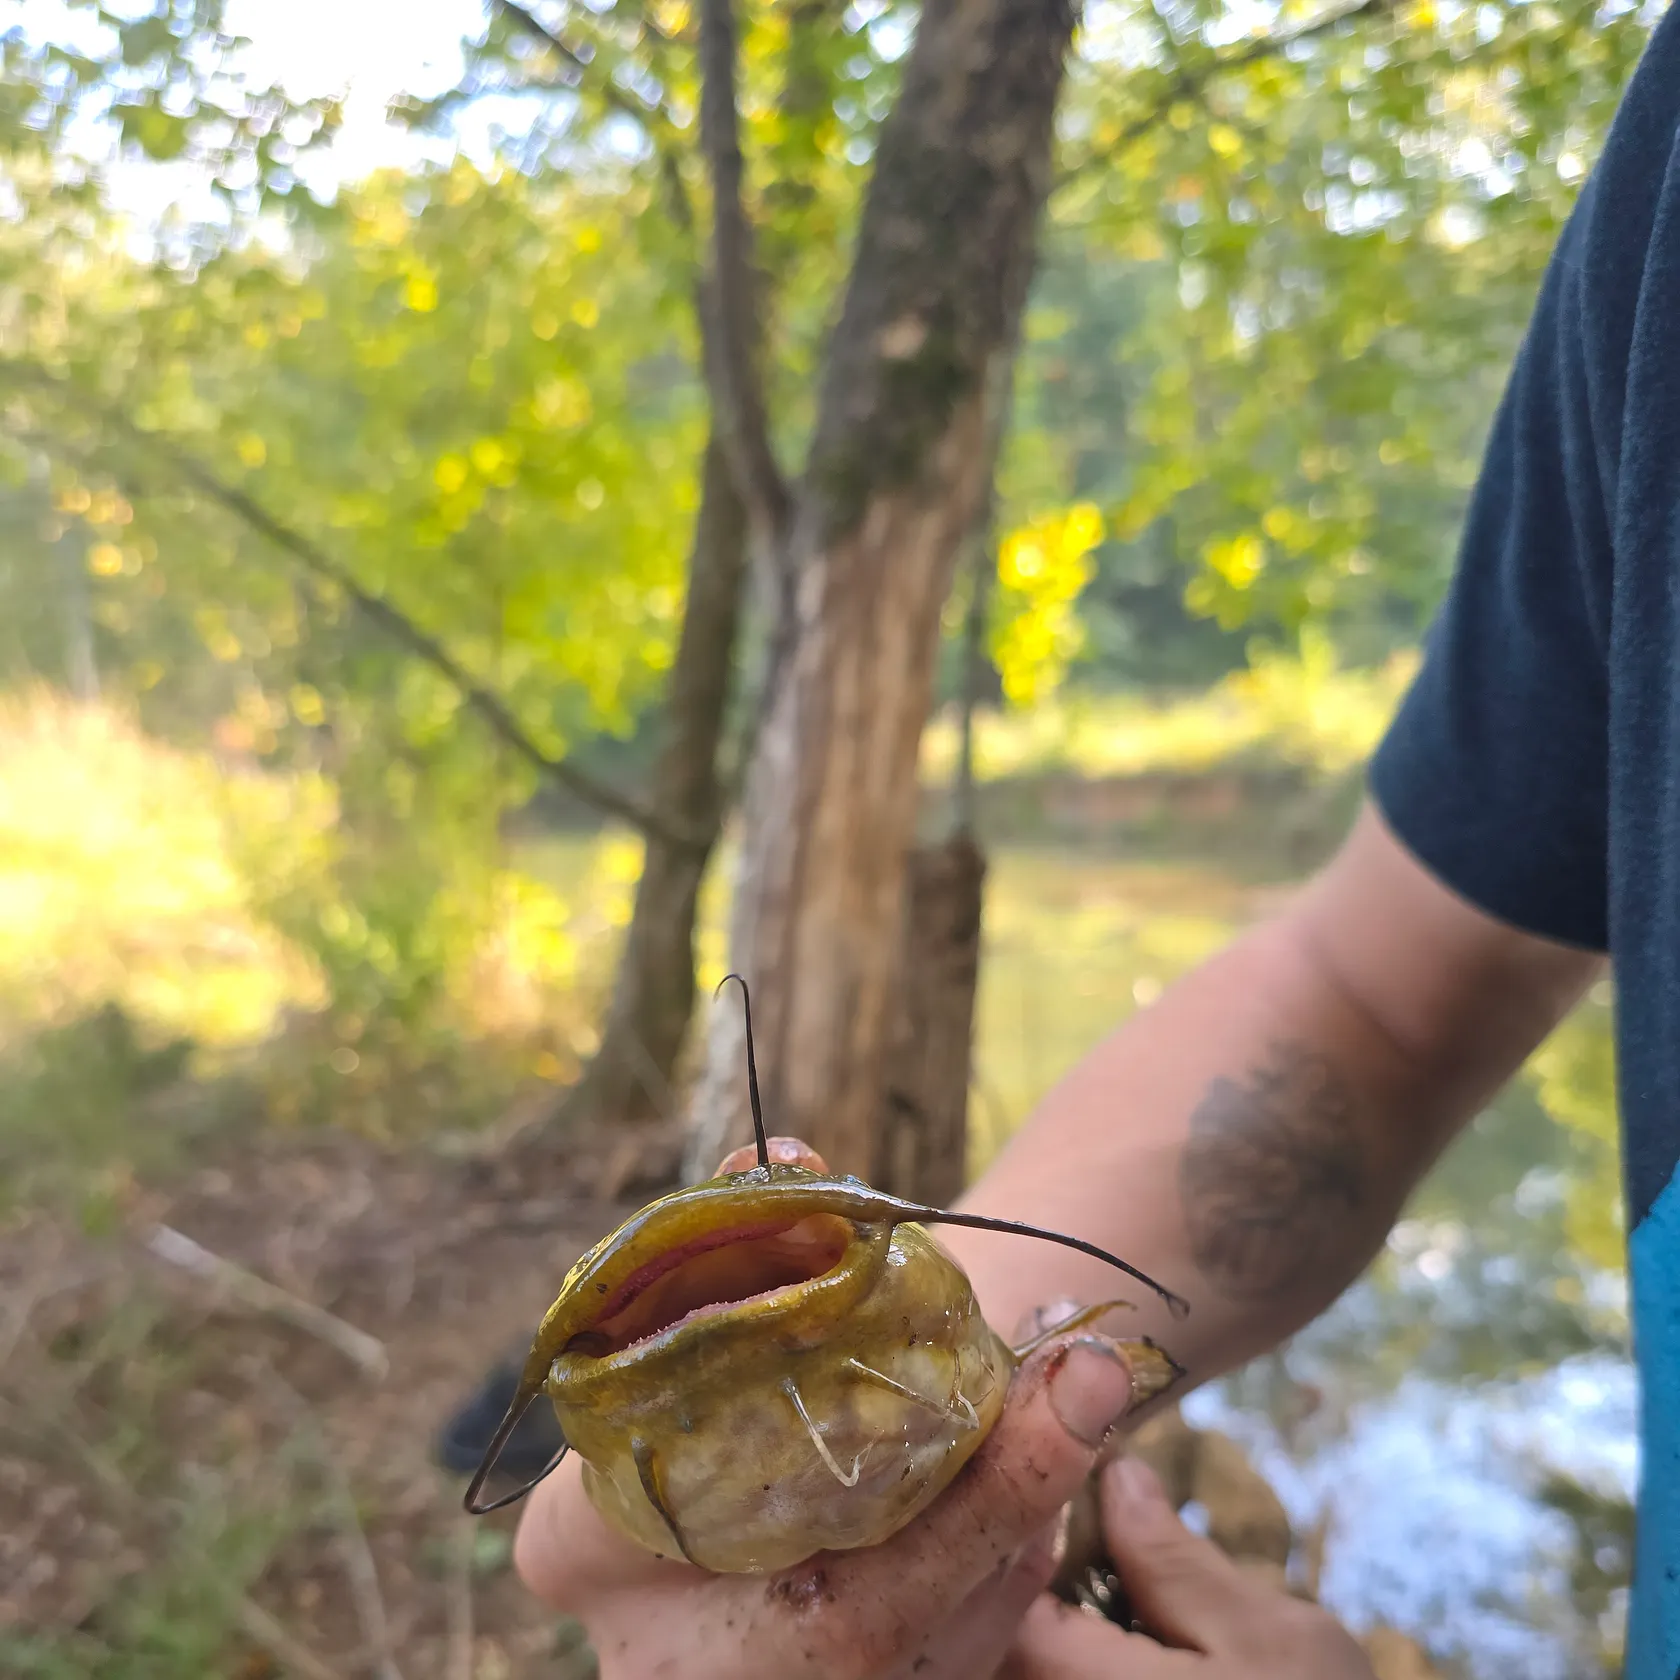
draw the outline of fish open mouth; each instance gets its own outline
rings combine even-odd
[[[597,1358],[608,1358],[690,1320],[764,1298],[822,1277],[840,1265],[857,1233],[851,1221],[837,1215],[816,1212],[794,1220],[724,1228],[701,1234],[663,1253],[621,1281],[604,1301],[595,1322],[569,1339],[565,1351]]]

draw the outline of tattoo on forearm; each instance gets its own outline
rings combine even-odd
[[[1211,1084],[1194,1113],[1180,1168],[1180,1190],[1194,1259],[1202,1273],[1229,1299],[1258,1302],[1289,1298],[1313,1275],[1348,1252],[1366,1203],[1365,1174],[1351,1091],[1331,1062],[1301,1044],[1279,1043],[1243,1083],[1221,1078]]]

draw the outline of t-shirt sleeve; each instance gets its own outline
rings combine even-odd
[[[1426,640],[1423,663],[1369,769],[1371,797],[1399,842],[1452,891],[1503,922],[1567,944],[1603,951],[1607,943],[1608,711],[1606,649],[1611,556],[1604,439],[1594,434],[1595,380],[1588,361],[1583,248],[1591,239],[1590,184],[1559,243],[1496,419],[1470,506],[1453,582]]]

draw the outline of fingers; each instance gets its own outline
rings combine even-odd
[[[930,1622],[937,1625],[1059,1515],[1089,1472],[1104,1433],[1125,1413],[1131,1394],[1131,1373],[1112,1343],[1098,1336],[1085,1335],[1053,1342],[1018,1371],[1002,1415],[983,1446],[953,1484],[915,1524],[877,1548],[825,1559],[826,1583],[841,1602],[868,1608],[858,1619],[858,1633],[847,1628],[849,1666],[817,1669],[821,1672],[873,1673],[888,1668],[916,1645]],[[811,1629],[796,1629],[802,1643]]]
[[[1263,1594],[1216,1545],[1188,1530],[1172,1507],[1153,1471],[1140,1459],[1127,1456],[1104,1470],[1100,1484],[1103,1527],[1110,1555],[1139,1621],[1159,1638],[1205,1653],[1231,1641],[1251,1619]]]
[[[1201,1659],[1186,1652],[1169,1650],[1142,1636],[1126,1633],[1095,1614],[1063,1604],[1047,1594],[1036,1600],[1024,1618],[1016,1644],[996,1680],[1191,1680],[1201,1666]]]
[[[772,1137],[767,1140],[767,1149],[771,1163],[797,1166],[825,1175],[829,1172],[828,1164],[816,1151],[797,1138]],[[746,1145],[732,1151],[724,1157],[714,1176],[746,1171],[757,1165],[756,1145]]]
[[[536,1488],[525,1502],[516,1534],[513,1559],[518,1576],[533,1594],[553,1608],[575,1613],[602,1593],[706,1579],[703,1572],[685,1563],[658,1558],[611,1528],[601,1517],[582,1489],[580,1463],[574,1454]]]
[[[1056,1568],[1059,1521],[1041,1530],[1024,1548],[970,1594],[944,1624],[937,1628],[914,1653],[905,1656],[887,1680],[982,1680],[992,1674],[1001,1657],[1014,1640],[1022,1618],[1047,1585]]]

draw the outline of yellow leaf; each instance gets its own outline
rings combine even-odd
[[[1062,513],[1041,517],[1006,536],[999,548],[998,575],[1005,592],[1004,603],[1009,616],[994,641],[993,651],[1006,697],[1015,705],[1026,705],[1051,693],[1082,646],[1085,632],[1072,607],[1092,572],[1089,552],[1103,536],[1103,518],[1094,504],[1080,503]]]
[[[435,281],[426,273],[417,273],[410,276],[406,284],[404,298],[406,306],[412,311],[418,313],[428,313],[436,308],[438,301],[438,291]]]
[[[436,464],[433,474],[435,485],[446,494],[452,494],[460,489],[466,481],[468,474],[467,464],[461,457],[454,455],[444,455]]]
[[[123,568],[123,553],[116,545],[109,543],[99,543],[90,547],[87,556],[88,569],[98,576],[114,576],[120,574]]]
[[[1016,534],[1005,540],[1000,555],[1000,578],[1008,586],[1014,588],[1025,587],[1044,570],[1044,556],[1042,548],[1030,535]]]
[[[324,720],[324,705],[317,690],[306,684],[297,684],[292,688],[289,698],[292,714],[303,724],[310,727],[318,727]]]
[[[572,320],[578,325],[586,330],[593,329],[599,320],[599,306],[594,298],[579,298],[572,304],[570,312]]]
[[[541,383],[533,397],[532,407],[535,416],[542,425],[570,428],[583,424],[591,418],[592,404],[588,389],[575,380],[552,379]]]
[[[1146,263],[1158,261],[1164,256],[1165,247],[1157,231],[1146,226],[1139,226],[1126,233],[1121,242],[1122,253],[1134,261]]]
[[[1220,157],[1228,159],[1238,154],[1242,148],[1242,138],[1235,129],[1223,123],[1215,123],[1208,129],[1208,140],[1210,148]]]
[[[1065,554],[1075,558],[1081,556],[1100,542],[1103,535],[1103,520],[1099,509],[1092,503],[1080,503],[1070,509],[1063,525],[1061,536],[1061,546]]]
[[[266,459],[266,446],[262,438],[252,433],[246,433],[240,437],[236,446],[240,460],[248,467],[255,468],[262,466]]]
[[[1265,565],[1265,553],[1263,545],[1253,533],[1244,533],[1232,539],[1208,544],[1203,554],[1207,566],[1233,588],[1239,591],[1248,589],[1259,576]]]

